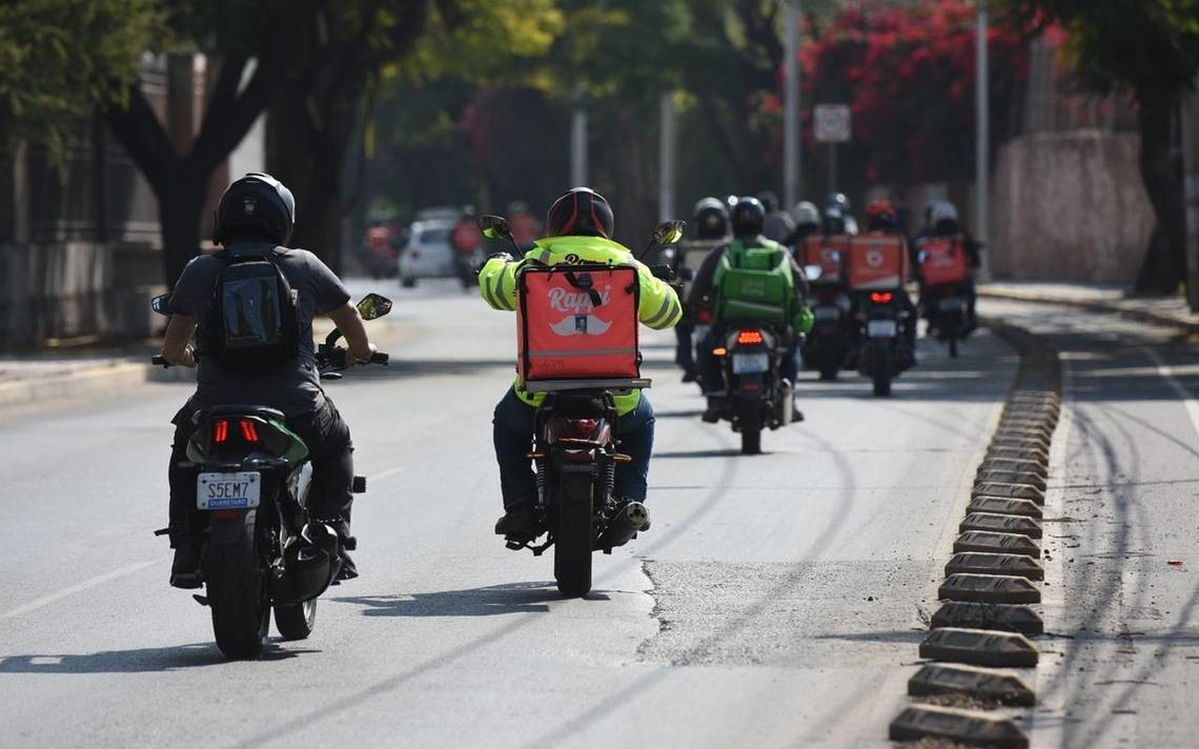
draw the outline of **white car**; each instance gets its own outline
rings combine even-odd
[[[418,278],[456,276],[456,268],[454,254],[450,241],[450,234],[454,226],[454,222],[440,219],[417,221],[411,225],[409,240],[399,255],[398,263],[400,280],[404,287],[414,287]]]

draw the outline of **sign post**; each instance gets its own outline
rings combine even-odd
[[[829,193],[836,192],[837,172],[837,144],[851,141],[852,117],[849,105],[843,104],[817,104],[814,108],[814,133],[815,141],[829,144]]]

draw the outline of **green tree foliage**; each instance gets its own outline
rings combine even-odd
[[[1000,0],[1012,24],[1039,30],[1056,23],[1068,32],[1067,50],[1081,79],[1102,92],[1118,88],[1131,91],[1138,102],[1141,139],[1141,173],[1158,221],[1135,288],[1146,293],[1173,293],[1185,279],[1185,222],[1180,159],[1174,144],[1181,95],[1199,76],[1199,0]]]
[[[90,115],[96,106],[118,105],[126,102],[129,86],[136,78],[141,55],[160,41],[164,16],[156,0],[93,0],[84,4],[73,0],[23,0],[0,3],[0,150],[6,150],[17,140],[46,146],[53,160],[60,163],[68,140],[77,132],[82,119]]]

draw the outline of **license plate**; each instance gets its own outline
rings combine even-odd
[[[892,320],[872,320],[867,322],[867,333],[868,337],[895,337],[897,329],[896,322]]]
[[[197,481],[197,508],[203,510],[242,509],[257,507],[260,500],[261,476],[258,472],[234,472],[230,473],[199,473]]]
[[[829,321],[841,319],[841,311],[838,307],[832,306],[819,306],[814,308],[814,316],[816,321]]]
[[[962,308],[962,300],[957,298],[946,298],[939,301],[938,309],[942,312],[960,312]]]
[[[769,366],[769,359],[768,354],[764,353],[752,354],[738,354],[734,353],[732,358],[733,370],[734,374],[747,374],[762,373],[767,371]]]

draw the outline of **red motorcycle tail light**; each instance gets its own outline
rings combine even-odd
[[[228,438],[229,422],[223,419],[214,422],[213,433],[213,442],[217,444],[221,444],[226,442]]]
[[[244,440],[249,443],[259,443],[259,436],[254,421],[244,419],[239,422]]]
[[[705,325],[711,324],[713,316],[711,311],[707,309],[702,309],[698,312],[697,319],[698,323]]]
[[[883,304],[890,303],[894,296],[892,292],[872,292],[870,296],[871,301],[875,304]]]
[[[740,331],[736,342],[741,345],[750,345],[761,344],[763,341],[763,335],[759,330],[748,329]]]

